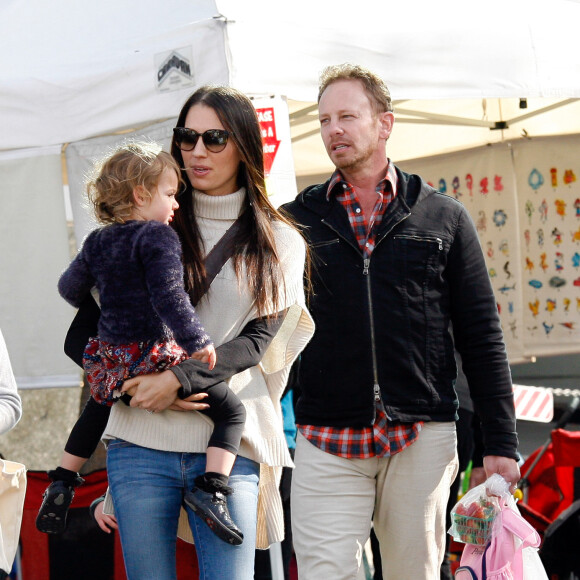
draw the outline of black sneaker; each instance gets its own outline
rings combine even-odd
[[[50,484],[43,494],[43,501],[36,519],[36,527],[40,532],[52,534],[59,534],[63,533],[66,527],[66,523],[69,507],[75,494],[74,487],[58,480]]]
[[[221,491],[216,491],[212,493],[204,491],[197,487],[190,491],[185,494],[184,502],[200,517],[201,517],[215,535],[224,541],[233,545],[240,545],[243,541],[243,534],[232,520],[228,510],[226,497]]]

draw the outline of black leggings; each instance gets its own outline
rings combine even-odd
[[[246,412],[242,402],[229,388],[225,382],[221,382],[198,391],[208,393],[208,397],[202,401],[209,404],[209,408],[201,411],[214,421],[214,429],[207,447],[218,447],[237,454],[245,421]],[[89,458],[95,450],[106,427],[110,413],[111,407],[97,403],[91,396],[72,430],[65,446],[65,451],[73,455],[84,458]]]

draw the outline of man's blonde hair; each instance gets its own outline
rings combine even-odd
[[[344,64],[334,65],[326,67],[321,74],[319,84],[318,103],[323,93],[331,84],[340,80],[359,80],[362,84],[370,100],[375,113],[392,112],[393,110],[390,92],[384,81],[377,75],[362,66],[345,63]]]

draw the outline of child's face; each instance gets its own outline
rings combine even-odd
[[[151,191],[152,196],[151,199],[147,199],[139,211],[140,216],[147,221],[157,221],[167,225],[172,221],[175,210],[180,206],[175,197],[178,191],[178,178],[174,170],[166,168],[163,172],[156,188]]]

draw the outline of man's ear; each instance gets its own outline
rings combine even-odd
[[[137,185],[133,190],[133,199],[137,207],[141,207],[145,206],[148,199],[145,188],[141,185]]]
[[[383,139],[388,139],[392,131],[395,119],[393,112],[384,112],[379,115],[379,121],[381,126],[380,135]]]

